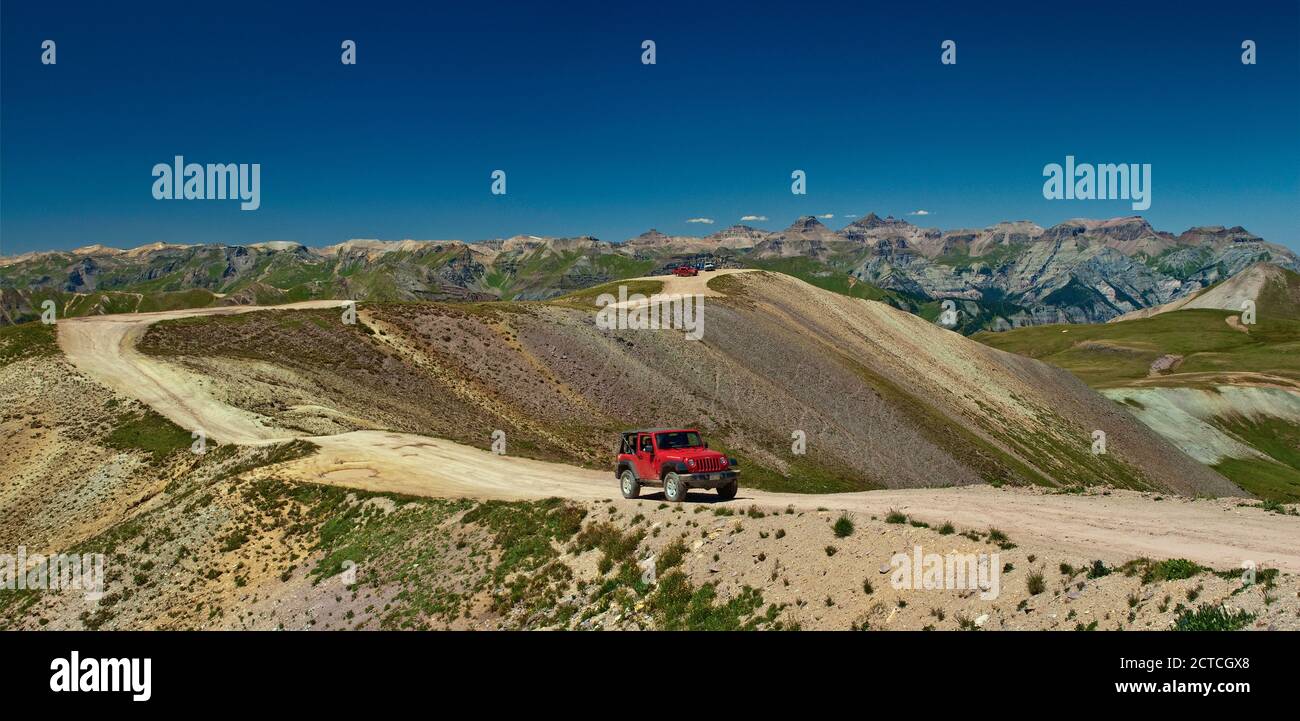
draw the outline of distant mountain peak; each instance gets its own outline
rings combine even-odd
[[[796,219],[787,230],[793,230],[793,231],[825,228],[824,224],[814,216],[810,215],[804,215]]]
[[[885,227],[913,227],[912,224],[904,219],[896,219],[891,214],[883,218],[873,211],[869,213],[850,224],[856,228],[865,229],[871,229]]]

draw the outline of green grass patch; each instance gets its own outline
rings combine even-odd
[[[1233,415],[1210,419],[1213,425],[1272,458],[1276,464],[1264,459],[1226,459],[1215,465],[1215,469],[1251,493],[1263,499],[1282,502],[1300,502],[1300,425],[1274,416],[1249,416]]]
[[[661,576],[669,570],[681,564],[684,559],[687,552],[687,548],[683,540],[679,538],[673,541],[663,548],[656,559],[656,575]]]
[[[1195,610],[1184,610],[1174,621],[1173,630],[1180,631],[1230,631],[1242,629],[1251,623],[1256,616],[1244,610],[1230,611],[1223,607],[1210,604],[1203,604]]]
[[[466,513],[462,518],[462,523],[475,523],[486,526],[494,533],[495,543],[503,552],[494,573],[499,580],[514,572],[533,570],[559,555],[551,542],[567,542],[578,533],[586,511],[562,499],[552,498],[541,501],[526,503],[514,503],[488,500]]]
[[[626,287],[626,292],[629,297],[635,294],[641,294],[647,296],[662,292],[664,285],[663,281],[651,280],[639,280],[635,281],[615,281],[579,290],[548,301],[549,305],[556,305],[584,310],[591,310],[598,309],[597,298],[605,293],[618,298],[620,285]]]
[[[753,616],[763,604],[761,592],[748,586],[744,587],[737,596],[719,604],[715,584],[706,584],[694,587],[681,571],[674,571],[659,580],[659,586],[649,600],[648,606],[654,615],[657,627],[662,630],[710,630],[719,631],[752,630],[769,618]]]
[[[105,440],[107,446],[121,450],[138,450],[149,454],[155,463],[160,462],[176,451],[188,450],[192,442],[191,432],[181,428],[150,408],[142,411],[129,411],[119,416],[112,431]]]
[[[1186,559],[1169,559],[1158,561],[1146,558],[1140,558],[1127,562],[1119,568],[1126,576],[1140,574],[1142,584],[1187,579],[1211,570]]]
[[[1300,502],[1300,470],[1261,459],[1245,459],[1227,458],[1212,466],[1218,472],[1231,480],[1245,490],[1263,499],[1279,502]]]
[[[602,574],[609,572],[614,566],[631,562],[635,552],[645,535],[645,531],[634,529],[625,534],[614,524],[607,522],[591,523],[579,533],[574,541],[574,549],[579,552],[598,549],[603,553],[598,566]]]
[[[61,354],[57,343],[56,326],[35,322],[0,327],[0,367],[30,358],[52,357]]]

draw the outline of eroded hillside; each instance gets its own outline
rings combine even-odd
[[[608,468],[618,429],[648,425],[698,425],[716,445],[741,457],[751,486],[804,492],[993,483],[1064,485],[1096,484],[1219,495],[1240,493],[1223,478],[1186,457],[1117,406],[1094,393],[1072,376],[1041,363],[993,350],[888,306],[829,293],[782,274],[752,273],[718,277],[711,285],[727,295],[708,299],[702,341],[674,331],[601,330],[594,325],[589,293],[554,303],[362,305],[361,323],[344,325],[337,310],[272,312],[168,321],[149,327],[140,350],[185,365],[212,380],[207,392],[283,427],[315,435],[369,428],[402,430],[487,448],[494,430],[505,430],[513,454]],[[1108,453],[1092,454],[1093,431],[1107,432]],[[791,436],[798,430],[807,436],[807,454],[793,454]]]

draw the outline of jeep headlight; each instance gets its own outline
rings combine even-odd
[[[694,468],[696,464],[696,460],[692,458],[688,458],[687,460],[687,464],[689,468]]]
[[[727,467],[729,462],[727,458],[724,456],[721,460],[721,464],[723,467]]]

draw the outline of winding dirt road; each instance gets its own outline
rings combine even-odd
[[[998,527],[1019,544],[1050,548],[1085,558],[1119,562],[1135,557],[1186,558],[1220,569],[1237,568],[1245,561],[1300,573],[1300,519],[1240,506],[1236,499],[1194,500],[1111,490],[1106,496],[1053,494],[1034,489],[997,489],[986,486],[878,491],[822,495],[766,493],[743,488],[734,503],[813,510],[825,508],[882,516],[893,508],[935,525],[950,520],[960,528]],[[322,448],[317,454],[282,466],[283,474],[303,481],[424,496],[505,499],[533,499],[557,496],[579,499],[621,499],[611,472],[494,454],[472,447],[419,435],[381,431],[360,431],[308,438]],[[242,444],[261,444],[303,436],[277,427],[267,419],[222,403],[206,391],[207,380],[183,368],[140,353],[134,345],[151,323],[167,319],[268,310],[250,305],[67,319],[58,322],[59,343],[69,361],[92,379],[127,396],[137,398],[184,428],[204,430],[215,441]],[[663,292],[707,292],[707,276],[681,280]],[[341,306],[343,301],[319,301],[275,307],[279,310]],[[712,492],[693,492],[693,500],[714,501]],[[645,497],[659,499],[658,491]]]

